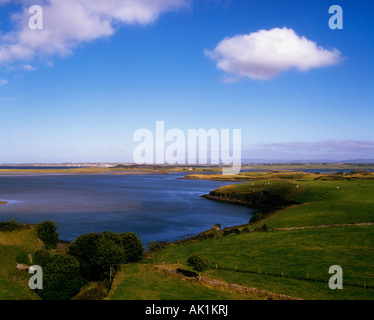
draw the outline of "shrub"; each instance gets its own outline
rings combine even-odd
[[[80,274],[79,262],[75,257],[65,254],[57,254],[52,256],[47,260],[43,269],[43,289],[36,292],[45,300],[68,300],[78,293],[84,282]]]
[[[245,233],[249,233],[250,231],[249,227],[245,227],[242,232]]]
[[[85,234],[79,237],[70,245],[68,254],[77,258],[80,263],[81,275],[88,280],[99,280],[113,276],[119,265],[127,262],[127,259],[124,244],[130,248],[131,244],[136,240],[134,236],[122,236],[113,232],[106,231],[100,234],[95,233]],[[137,259],[136,253],[140,253],[135,248],[132,252],[130,250],[131,257],[128,259]],[[126,240],[127,239],[132,239],[131,243]]]
[[[47,247],[48,248],[55,248],[57,247],[58,239],[58,233],[56,232],[57,228],[55,223],[51,221],[46,221],[44,222],[38,226],[38,235],[39,239],[43,241]]]
[[[30,259],[28,255],[25,251],[21,251],[17,254],[16,258],[16,262],[20,264],[29,265],[30,265]]]
[[[147,246],[151,252],[157,251],[161,249],[162,247],[160,243],[155,241],[151,241],[149,242],[148,242]]]
[[[99,234],[95,233],[90,233],[88,234],[84,234],[75,239],[69,246],[68,254],[73,256],[77,258],[80,264],[80,270],[83,277],[90,280],[96,280],[100,278],[101,274],[101,269],[97,263],[97,258],[98,252],[96,244],[96,240],[99,238]]]
[[[119,235],[111,232],[103,232],[96,241],[97,251],[97,258],[96,262],[101,270],[101,277],[106,277],[112,279],[114,276],[114,272],[118,269],[119,265],[125,263],[125,252],[123,247],[121,244]]]
[[[190,257],[189,257],[187,261],[188,264],[193,267],[193,269],[199,273],[200,273],[211,268],[211,263],[209,259],[203,256],[194,255]]]
[[[49,257],[49,253],[47,250],[43,249],[36,251],[33,256],[33,264],[38,265],[43,267],[48,259]]]
[[[229,229],[224,229],[224,235],[240,234],[240,230],[237,228],[233,228]]]
[[[23,224],[15,222],[13,219],[8,222],[0,222],[0,231],[6,231],[10,232],[12,231],[26,228],[27,226]]]
[[[121,233],[120,236],[121,242],[124,249],[125,257],[125,263],[131,263],[140,261],[142,259],[144,251],[144,247],[142,242],[139,238],[135,233]]]

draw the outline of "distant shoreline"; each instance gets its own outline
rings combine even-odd
[[[77,171],[77,169],[29,169],[25,170],[19,169],[12,169],[10,170],[0,170],[0,176],[19,176],[26,175],[30,176],[39,175],[88,175],[92,174],[103,175],[144,175],[163,174],[167,174],[167,172],[138,171],[109,171],[105,170],[99,171],[100,170],[84,171]]]

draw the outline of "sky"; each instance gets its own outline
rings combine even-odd
[[[133,139],[134,131],[144,128],[155,131],[156,121],[164,121],[166,130],[176,128],[185,132],[189,129],[242,129],[242,159],[313,160],[327,159],[338,161],[353,159],[374,159],[374,3],[370,1],[322,0],[307,1],[249,0],[113,0],[0,0],[0,163],[119,162],[132,162],[135,145]],[[43,7],[43,30],[32,30],[29,26],[31,4]],[[330,6],[338,4],[343,10],[343,29],[329,29]]]

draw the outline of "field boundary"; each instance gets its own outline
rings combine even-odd
[[[191,281],[195,280],[204,285],[217,288],[224,291],[234,291],[240,293],[245,293],[259,297],[263,299],[274,300],[302,300],[301,298],[297,298],[282,294],[279,294],[260,289],[234,284],[228,283],[223,281],[210,278],[203,276],[195,277],[197,276],[185,276],[181,271],[185,270],[176,269],[164,266],[155,265],[157,266],[153,266],[155,270],[161,271],[170,274],[177,276],[180,278]]]

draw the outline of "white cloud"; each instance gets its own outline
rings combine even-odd
[[[37,56],[49,56],[56,55],[64,56],[70,54],[78,44],[113,35],[118,24],[135,24],[146,25],[154,22],[161,14],[186,7],[190,0],[63,0],[49,0],[42,6],[44,30],[31,30],[28,26],[28,22],[31,16],[26,5],[30,0],[20,0],[25,5],[23,11],[14,15],[13,19],[16,23],[15,30],[0,37],[0,64],[6,63],[17,60],[29,60]],[[0,4],[8,1],[0,0]]]
[[[0,79],[0,86],[4,86],[8,84],[8,80],[4,79]]]
[[[33,71],[37,70],[37,68],[27,64],[25,65],[23,65],[22,68],[27,71]]]
[[[328,50],[319,46],[314,42],[299,36],[292,29],[284,28],[275,28],[270,30],[262,30],[246,35],[237,35],[231,38],[226,38],[220,42],[213,51],[206,51],[206,55],[217,62],[217,67],[229,74],[224,77],[224,82],[233,82],[247,77],[256,80],[269,80],[290,69],[295,68],[301,71],[307,71],[313,68],[324,67],[336,64],[341,60],[341,52],[336,49]]]

